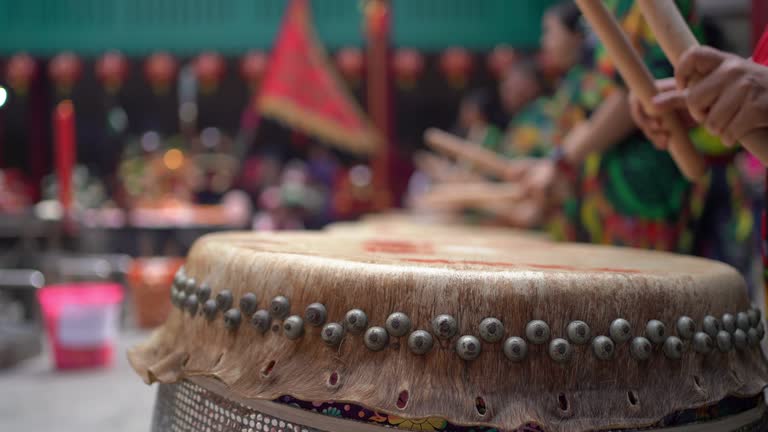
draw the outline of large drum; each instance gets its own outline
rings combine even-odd
[[[716,262],[670,254],[606,247],[506,240],[502,246],[456,238],[430,239],[426,236],[379,238],[328,232],[267,234],[229,233],[208,235],[198,240],[170,290],[175,307],[163,328],[128,354],[133,366],[146,382],[161,382],[153,423],[154,431],[385,431],[389,428],[435,431],[757,431],[768,430],[768,417],[762,393],[768,379],[768,369],[759,344],[765,333],[759,311],[749,306],[744,281],[734,269]],[[382,242],[399,243],[398,248],[381,248]]]

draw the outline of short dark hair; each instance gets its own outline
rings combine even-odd
[[[533,57],[523,57],[510,66],[506,73],[508,74],[512,72],[519,72],[536,84],[541,90],[543,92],[549,91],[550,84],[538,60]]]
[[[493,114],[493,100],[490,93],[485,89],[475,89],[465,95],[462,100],[462,104],[470,104],[476,107],[486,119],[490,119]]]
[[[582,13],[575,3],[571,0],[567,0],[552,6],[547,10],[547,14],[551,14],[559,19],[562,24],[571,32],[583,35],[586,34],[586,27],[582,18]]]

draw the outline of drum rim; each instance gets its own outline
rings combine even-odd
[[[215,379],[201,376],[185,377],[185,380],[199,386],[204,389],[227,399],[264,414],[302,425],[322,430],[338,432],[380,432],[388,430],[403,430],[400,429],[346,419],[337,418],[266,400],[243,398],[230,391],[225,384]],[[763,393],[763,403],[756,407],[740,413],[710,421],[650,429],[634,426],[633,427],[644,432],[719,432],[733,430],[752,424],[765,415],[768,408],[768,388]]]

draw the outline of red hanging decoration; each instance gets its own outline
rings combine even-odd
[[[55,154],[55,164],[58,183],[58,197],[63,211],[65,224],[70,222],[71,213],[73,202],[72,174],[76,161],[76,156],[77,152],[76,145],[75,116],[74,108],[71,100],[64,100],[57,105],[54,114],[53,123]]]
[[[425,62],[424,57],[421,53],[414,49],[405,48],[397,50],[394,56],[393,63],[398,86],[402,89],[411,89],[415,87],[416,83],[421,76],[424,70]]]
[[[488,67],[490,71],[496,79],[501,79],[505,73],[517,60],[517,54],[513,47],[506,45],[497,45],[488,56]]]
[[[453,88],[463,88],[466,84],[473,67],[473,61],[472,56],[465,48],[453,47],[447,49],[443,54],[440,61],[440,67],[446,79]]]
[[[356,86],[360,83],[364,72],[365,64],[363,53],[359,48],[353,47],[345,47],[337,52],[335,58],[337,66],[342,76],[349,82]]]
[[[129,66],[127,60],[123,54],[117,51],[111,51],[103,55],[96,63],[96,75],[102,82],[108,93],[116,93],[121,88],[128,73]]]
[[[11,57],[7,63],[6,74],[6,80],[11,88],[18,94],[22,95],[26,94],[30,83],[37,77],[37,66],[35,61],[28,53],[19,53]]]
[[[157,52],[148,57],[144,66],[144,72],[146,77],[156,94],[166,93],[175,78],[178,66],[174,57],[167,53],[163,52]]]
[[[218,86],[220,79],[224,75],[226,68],[223,58],[218,53],[212,52],[206,52],[199,55],[195,60],[194,65],[194,69],[201,86],[201,90],[205,93],[209,93],[215,91]]]
[[[61,95],[65,95],[69,94],[77,81],[81,77],[82,67],[81,62],[77,56],[70,52],[65,52],[55,56],[51,61],[49,65],[49,75],[56,85],[57,92]]]
[[[243,56],[240,65],[240,71],[242,77],[253,91],[257,89],[265,73],[268,61],[266,53],[259,51],[250,51]]]
[[[331,66],[315,34],[312,24],[309,0],[292,0],[289,4],[275,43],[257,100],[257,106],[261,115],[278,120],[297,130],[351,153],[366,155],[375,154],[381,144],[381,139],[354,98],[340,82]]]

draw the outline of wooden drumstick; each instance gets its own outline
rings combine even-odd
[[[575,0],[584,15],[604,45],[608,53],[630,89],[636,93],[647,110],[653,112],[652,98],[658,93],[653,77],[628,39],[613,16],[599,0]],[[691,180],[697,180],[705,173],[706,167],[704,159],[695,149],[688,136],[687,130],[683,127],[676,115],[672,114],[664,114],[661,119],[671,134],[669,152],[685,176]],[[667,0],[662,0],[658,3],[663,3]]]
[[[638,0],[638,4],[645,19],[651,28],[663,50],[673,65],[677,66],[682,55],[689,49],[699,44],[673,1],[663,0]],[[761,161],[764,165],[768,165],[768,130],[760,129],[749,134],[740,140],[741,144]]]
[[[476,182],[485,180],[482,176],[463,167],[461,167],[455,163],[444,159],[430,152],[425,151],[415,155],[413,160],[416,167],[427,175],[433,180],[442,183],[453,183]]]
[[[430,192],[430,196],[429,200],[451,203],[460,203],[468,205],[475,203],[487,203],[514,202],[524,198],[525,194],[525,190],[516,184],[504,183],[495,183],[481,182],[479,183],[471,183],[444,185],[436,185]]]
[[[479,169],[500,178],[504,178],[509,174],[512,164],[507,160],[499,156],[495,153],[447,132],[435,128],[431,128],[424,132],[424,138],[427,143],[436,150],[454,157],[458,159],[470,162]]]

